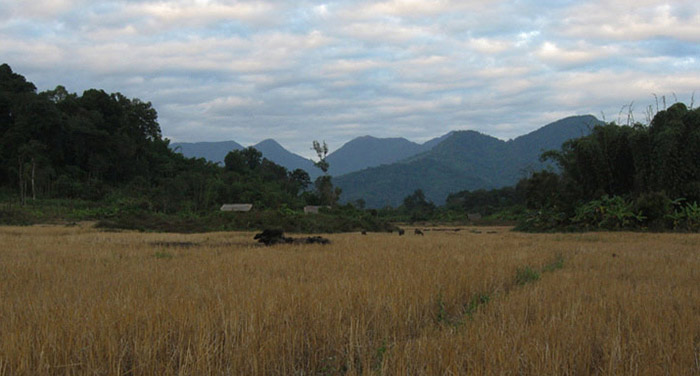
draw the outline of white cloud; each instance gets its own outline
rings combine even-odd
[[[313,7],[313,12],[317,15],[323,17],[325,17],[329,15],[329,12],[327,4],[322,4]]]
[[[379,2],[370,4],[359,12],[368,16],[375,16],[379,15],[386,16],[424,16],[428,14],[434,14],[444,12],[450,4],[450,1],[430,0],[392,0],[394,1]]]
[[[272,5],[264,2],[243,2],[223,3],[214,2],[210,3],[196,2],[150,2],[130,4],[125,7],[124,13],[130,15],[146,18],[155,23],[157,28],[169,27],[202,26],[221,21],[263,22],[269,17],[274,9]]]
[[[554,43],[549,41],[543,43],[536,52],[537,56],[546,63],[558,65],[565,67],[578,66],[586,64],[605,57],[615,53],[615,48],[611,47],[602,47],[590,45],[586,43],[578,43],[574,46],[567,48],[561,48]]]
[[[262,105],[263,102],[249,97],[231,96],[220,97],[208,102],[200,104],[197,106],[201,111],[203,113],[224,114],[244,108],[256,107]]]
[[[506,67],[489,67],[478,70],[474,74],[480,78],[491,79],[506,78],[511,79],[512,77],[525,76],[533,70],[531,68],[523,66],[508,66]]]
[[[478,52],[486,54],[497,54],[505,51],[512,47],[511,43],[507,41],[490,38],[472,38],[467,42],[470,47]]]
[[[531,43],[533,39],[540,35],[540,31],[530,31],[528,32],[521,32],[517,34],[517,38],[515,43],[514,44],[515,47],[523,47],[527,46]]]
[[[381,67],[387,65],[386,63],[371,59],[354,60],[340,59],[342,60],[332,61],[326,64],[322,71],[326,76],[339,76],[346,75]]]
[[[368,1],[358,8],[354,8],[348,11],[347,17],[360,18],[400,17],[405,18],[421,18],[449,14],[457,12],[473,12],[484,11],[497,6],[502,1],[484,0],[390,0],[388,1]]]
[[[683,0],[670,2],[654,1],[636,1],[628,0],[600,1],[585,2],[569,9],[562,23],[562,31],[568,35],[584,38],[594,38],[621,41],[637,41],[650,38],[661,37],[669,37],[691,42],[700,42],[700,5],[695,1],[689,1]]]
[[[383,44],[400,42],[405,43],[411,42],[421,38],[428,38],[434,33],[427,27],[416,25],[405,26],[399,23],[357,22],[359,23],[352,23],[342,27],[341,32],[344,37],[355,39],[371,44]]]
[[[3,11],[0,16],[0,19],[6,19],[10,18],[17,19],[30,19],[51,20],[78,7],[83,7],[90,2],[87,0],[34,0],[30,1],[24,0],[3,0],[4,4],[0,6]]]

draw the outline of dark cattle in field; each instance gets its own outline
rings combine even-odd
[[[361,234],[363,235],[367,235],[367,232],[363,230],[362,232],[361,230]]]
[[[400,236],[404,235],[405,231],[403,229],[399,229],[398,232],[399,236]]]
[[[421,230],[417,229],[415,229],[414,232],[415,235],[419,235],[423,236],[424,234]]]
[[[319,236],[308,237],[304,238],[292,238],[284,236],[283,230],[279,229],[266,229],[254,236],[255,240],[268,246],[276,244],[330,244],[330,240]]]
[[[320,236],[314,236],[312,237],[303,238],[297,239],[293,239],[294,243],[309,244],[330,244],[330,240],[326,238],[324,238]]]
[[[269,246],[270,245],[282,243],[289,243],[290,241],[284,237],[284,232],[280,229],[264,229],[262,232],[255,235],[253,238],[259,242]]]

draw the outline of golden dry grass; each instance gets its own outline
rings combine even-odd
[[[700,374],[700,235],[609,233],[536,235],[507,232],[503,229],[484,229],[479,233],[430,231],[425,236],[386,234],[331,234],[332,245],[258,247],[252,240],[252,233],[220,233],[188,235],[98,232],[88,227],[0,227],[0,375],[269,375],[380,374],[397,375],[526,374],[575,375],[600,374],[681,375]],[[543,273],[540,280],[521,285],[514,282],[518,269],[528,265],[538,270],[563,257],[563,268]],[[486,297],[479,306],[469,304],[477,297]]]

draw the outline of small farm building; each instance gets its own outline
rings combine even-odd
[[[225,204],[221,206],[220,210],[223,211],[246,212],[247,212],[251,210],[253,206],[253,204]]]
[[[330,206],[315,206],[309,205],[304,207],[304,213],[307,214],[317,214],[319,213],[319,209],[324,208],[330,209]]]

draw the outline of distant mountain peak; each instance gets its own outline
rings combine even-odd
[[[320,175],[320,173],[311,160],[298,155],[287,150],[274,139],[266,139],[252,146],[262,153],[263,157],[284,167],[291,171],[298,169],[304,170],[309,174],[312,179]]]
[[[257,143],[257,145],[264,144],[270,144],[279,145],[281,146],[277,141],[271,138],[267,138]]]
[[[372,141],[381,141],[379,142],[388,141],[403,141],[411,143],[415,143],[403,137],[377,137],[369,135],[363,135],[365,136],[360,136],[353,139],[344,145],[346,145],[349,143],[355,142]]]
[[[431,149],[440,144],[440,143],[448,138],[453,135],[455,131],[451,131],[443,135],[429,140],[421,144],[423,151],[426,151]]]
[[[274,139],[266,139],[261,141],[254,145],[252,147],[257,149],[262,152],[269,151],[273,151],[277,153],[287,153],[291,154],[296,155],[285,148]]]
[[[379,138],[369,135],[365,135],[351,140],[332,153],[326,158],[330,166],[329,173],[334,176],[342,175],[350,172],[357,171],[369,167],[393,163],[417,154],[422,151],[421,146],[402,137],[390,138]]]
[[[496,139],[496,137],[491,136],[479,131],[475,130],[465,129],[467,130],[458,130],[451,132],[450,137],[447,138],[458,136],[459,137],[486,137]]]

